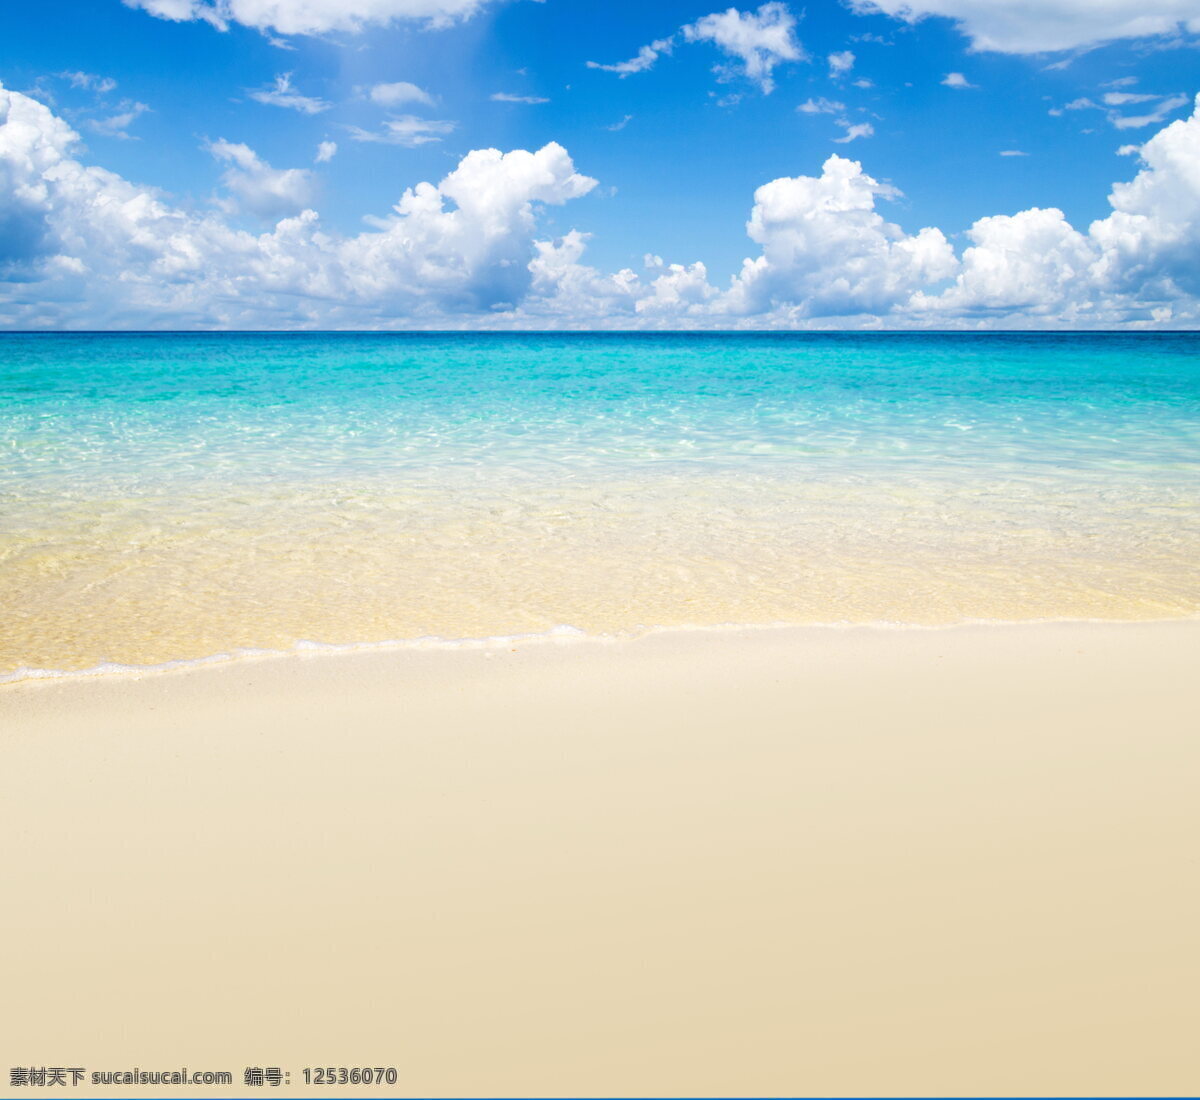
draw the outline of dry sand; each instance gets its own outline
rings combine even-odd
[[[156,1090],[166,1095],[265,1095],[1196,1094],[1200,1089],[1196,991],[1200,986],[1200,623],[677,633],[618,643],[530,644],[495,652],[387,652],[272,659],[147,676],[15,685],[0,690],[0,822],[5,840],[0,938],[0,1071],[15,1065],[232,1071],[234,1087]],[[304,1066],[397,1066],[395,1089],[304,1087]],[[291,1073],[290,1088],[245,1089],[245,1066],[279,1066]],[[93,1090],[84,1085],[73,1095],[152,1096],[154,1088]]]

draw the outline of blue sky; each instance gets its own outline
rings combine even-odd
[[[1200,121],[1191,120],[1200,79],[1200,0],[1091,0],[1047,0],[1033,17],[1015,0],[833,0],[727,8],[694,2],[588,4],[573,0],[45,0],[7,6],[0,70],[7,103],[0,121],[0,325],[49,327],[810,326],[1191,326],[1196,314],[1188,262],[1200,260]],[[398,215],[393,209],[407,188],[444,181],[473,150],[526,151],[542,158],[471,170],[431,206]],[[1088,226],[1113,216],[1113,184],[1131,184],[1121,225]],[[285,226],[307,209],[303,243]],[[463,211],[466,191],[484,205]],[[756,189],[781,181],[761,203]]]

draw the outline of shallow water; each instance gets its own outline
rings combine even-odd
[[[1200,337],[1193,335],[493,335],[7,335],[0,338],[0,675],[19,669],[82,670],[104,662],[153,664],[248,648],[289,649],[304,640],[338,644],[429,637],[456,639],[543,632],[561,625],[616,635],[658,625],[789,622],[938,624],[974,620],[1173,618],[1200,614]]]

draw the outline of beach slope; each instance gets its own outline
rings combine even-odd
[[[245,1095],[245,1067],[283,1067],[291,1081],[271,1095],[1168,1095],[1200,1092],[1195,1032],[1200,884],[1199,623],[1073,624],[913,629],[781,629],[675,632],[629,641],[542,642],[475,650],[369,652],[253,660],[170,673],[16,684],[0,690],[0,806],[7,899],[0,913],[0,1059],[8,1066],[231,1070],[231,1088],[188,1088],[187,1095]],[[304,1068],[396,1066],[396,1087],[306,1088]],[[179,1088],[87,1091],[89,1095],[179,1095]]]

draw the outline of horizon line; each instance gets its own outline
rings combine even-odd
[[[529,336],[534,335],[557,336],[773,336],[815,337],[826,336],[927,336],[932,335],[986,337],[1024,335],[1029,336],[1100,335],[1144,336],[1200,335],[1200,328],[1156,329],[1095,328],[1079,329],[998,329],[976,330],[953,329],[568,329],[480,329],[68,329],[0,329],[0,336],[50,335],[55,336],[101,335],[108,336],[207,336],[238,335],[311,336],[323,335],[388,336]]]

